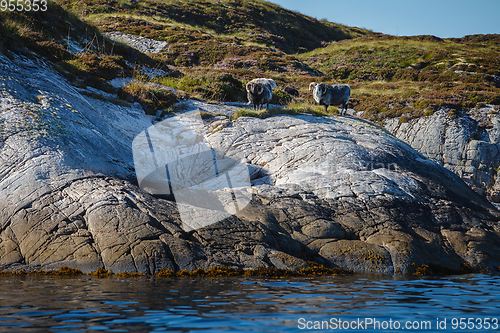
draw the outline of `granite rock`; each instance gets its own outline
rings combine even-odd
[[[400,122],[399,117],[385,121],[384,127],[400,139],[406,142],[425,156],[457,174],[473,189],[495,203],[500,203],[500,179],[498,175],[500,163],[500,116],[493,105],[487,105],[482,108],[467,111],[451,113],[449,109],[443,108],[431,115],[417,119],[413,119],[406,122]]]
[[[146,115],[138,104],[127,106],[113,104],[111,99],[89,97],[70,85],[44,62],[18,57],[12,60],[0,55],[0,269],[39,268],[48,269],[69,266],[89,272],[103,267],[114,272],[135,272],[154,274],[161,269],[177,270],[229,266],[248,268],[271,267],[296,270],[308,266],[308,261],[363,272],[376,272],[386,274],[411,273],[423,265],[455,273],[465,266],[485,270],[494,270],[500,265],[500,214],[485,198],[473,191],[454,173],[419,153],[387,131],[365,121],[350,117],[278,116],[266,119],[242,118],[232,121],[222,116],[213,117],[203,124],[204,137],[218,156],[247,163],[252,186],[240,189],[250,194],[252,199],[248,205],[228,218],[200,229],[184,231],[176,202],[170,197],[154,196],[137,187],[132,150],[132,139],[153,124],[154,119]],[[494,150],[480,144],[481,148],[494,155]]]

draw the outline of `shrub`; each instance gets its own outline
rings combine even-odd
[[[119,89],[118,96],[131,102],[139,102],[145,110],[148,115],[156,115],[157,111],[166,109],[178,102],[177,96],[172,91],[159,87],[154,84],[135,81]]]
[[[213,99],[220,101],[240,101],[244,100],[244,86],[242,82],[235,78],[231,74],[225,73],[227,74],[223,74],[215,75],[213,78],[209,79],[208,89],[204,96],[208,98]]]
[[[158,83],[180,90],[188,92],[194,95],[198,95],[204,99],[219,101],[245,101],[246,96],[243,82],[239,80],[229,73],[212,72],[202,71],[197,71],[189,72],[188,71],[180,78],[164,77],[157,80]]]
[[[271,104],[287,105],[288,104],[292,101],[293,98],[287,93],[283,90],[279,89],[277,89],[273,91],[273,98],[272,96]]]
[[[63,67],[76,75],[82,76],[82,74],[90,75],[109,80],[115,78],[126,71],[130,70],[124,60],[121,56],[114,56],[102,54],[98,54],[87,52],[81,53],[74,56],[74,58],[65,62],[67,65]]]

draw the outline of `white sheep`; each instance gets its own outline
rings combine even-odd
[[[316,102],[320,105],[324,105],[326,113],[329,105],[341,105],[342,107],[340,114],[341,116],[346,114],[347,109],[347,105],[350,98],[351,92],[350,86],[346,84],[339,84],[329,85],[321,83],[312,82],[309,86],[309,90],[312,91],[313,97]]]

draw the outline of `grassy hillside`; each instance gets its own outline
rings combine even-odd
[[[139,1],[131,0],[114,1],[104,0],[58,0],[64,7],[84,16],[105,29],[124,31],[174,43],[214,39],[233,41],[238,38],[243,43],[254,43],[275,48],[287,53],[310,50],[320,47],[321,43],[357,37],[371,32],[363,29],[353,28],[311,18],[262,0],[221,0],[217,1],[201,0],[190,1],[186,0],[143,0]]]
[[[157,66],[159,62],[127,46],[112,42],[104,37],[98,28],[82,20],[76,15],[66,10],[56,3],[49,1],[47,11],[18,12],[0,11],[0,51],[11,58],[18,54],[30,57],[34,53],[54,63],[56,68],[68,77],[73,83],[83,85],[88,84],[103,89],[112,89],[105,81],[121,75],[129,75],[133,69],[129,64],[147,64],[151,66]]]
[[[443,40],[432,36],[395,37],[317,20],[264,1],[228,0],[211,1],[135,0],[50,0],[48,12],[0,13],[0,51],[10,56],[14,53],[29,55],[34,52],[54,62],[56,68],[77,86],[92,86],[117,93],[124,100],[141,102],[150,113],[169,108],[178,98],[193,97],[205,100],[226,101],[246,101],[244,84],[254,77],[271,77],[278,83],[274,103],[287,104],[285,112],[292,114],[299,112],[321,113],[322,108],[314,105],[307,85],[313,81],[349,83],[353,89],[350,107],[365,112],[364,117],[376,121],[389,117],[404,115],[403,120],[428,114],[443,106],[451,107],[452,112],[479,106],[483,103],[500,105],[500,35],[475,36]],[[110,31],[119,31],[168,42],[168,47],[160,53],[145,55],[126,46],[111,41],[101,34]],[[164,70],[166,74],[153,80],[186,92],[178,96],[155,90],[154,86],[135,83],[116,92],[106,81],[116,77],[133,77],[146,81],[151,79],[140,73],[143,66]],[[282,90],[287,86],[298,89],[302,95],[298,98],[289,96]]]
[[[236,0],[205,1],[201,0],[191,1],[183,0],[179,1],[167,0],[163,1],[147,0],[141,1],[57,0],[64,6],[98,27],[103,31],[118,31],[168,42],[169,46],[165,52],[151,56],[156,60],[169,66],[169,69],[181,74],[157,80],[157,82],[188,92],[192,96],[203,99],[229,101],[246,101],[245,93],[242,87],[246,81],[256,77],[269,76],[284,85],[301,86],[301,77],[315,72],[297,59],[294,54],[300,51],[309,51],[331,42],[374,34],[366,29],[353,28],[314,19],[261,0],[254,1]],[[284,99],[278,98],[278,102],[284,103]]]
[[[244,83],[255,76],[271,76],[283,84],[314,71],[303,64],[290,53],[302,50],[311,50],[329,42],[373,34],[367,30],[352,28],[314,19],[282,8],[264,1],[151,1],[112,1],[90,0],[79,1],[65,0],[49,1],[49,10],[45,12],[0,12],[0,48],[29,56],[34,52],[54,62],[56,67],[75,85],[84,86],[89,85],[109,91],[113,90],[106,81],[115,77],[135,76],[140,79],[149,79],[140,75],[142,66],[168,71],[169,75],[155,80],[187,92],[189,96],[207,100],[234,101],[245,101]],[[109,31],[119,31],[169,42],[168,51],[147,56],[105,38],[102,33]],[[171,96],[163,96],[163,91],[151,91],[151,87],[136,85],[118,93],[122,98],[141,101],[152,113],[159,107],[164,107],[164,103],[155,107],[155,101],[174,100]],[[286,96],[278,101],[289,100]]]
[[[500,104],[500,35],[467,36],[460,39],[441,39],[429,36],[405,37],[380,36],[339,42],[298,56],[308,65],[324,73],[324,79],[331,82],[336,81],[348,82],[353,88],[353,103],[356,109],[366,111],[365,117],[375,120],[402,115],[408,118],[416,117],[433,112],[443,105],[455,110],[463,110],[478,106],[482,103]]]

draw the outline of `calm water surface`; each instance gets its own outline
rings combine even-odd
[[[500,331],[500,276],[474,275],[425,279],[411,279],[361,276],[267,280],[241,278],[203,279],[105,278],[84,277],[67,279],[54,277],[0,277],[0,332],[87,332],[91,331],[130,332],[172,331],[179,332],[301,332],[316,328],[315,332],[331,332],[340,330],[341,325],[363,331],[398,331],[396,326],[403,330],[405,324],[413,325],[413,331],[439,332],[448,331]],[[471,329],[460,330],[460,325],[466,325],[468,319]],[[459,318],[466,318],[463,322],[458,322]],[[340,331],[354,331],[349,328]],[[423,327],[426,322],[431,326]]]

